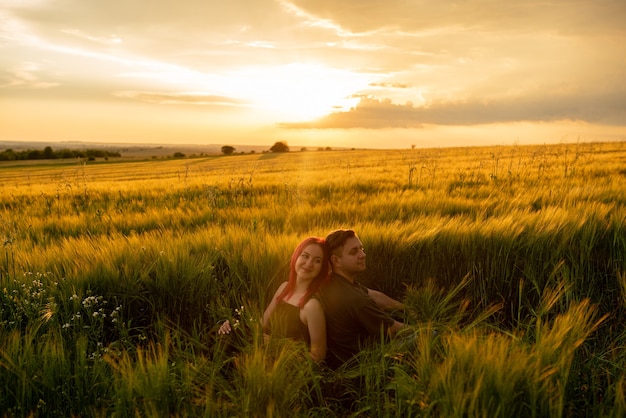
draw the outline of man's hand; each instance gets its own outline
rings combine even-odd
[[[405,324],[401,322],[397,321],[394,320],[394,324],[387,329],[387,333],[391,338],[395,337],[397,333],[401,330],[405,328]]]

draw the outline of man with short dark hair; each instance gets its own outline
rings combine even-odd
[[[365,260],[366,256],[362,243],[353,230],[337,230],[330,233],[326,238],[332,269],[330,282],[319,290],[326,317],[328,349],[326,363],[333,369],[344,363],[359,352],[361,348],[385,335],[391,337],[404,327],[404,323],[394,320],[385,310],[404,309],[403,304],[378,291],[370,289],[356,281],[356,276],[365,270],[366,266]]]

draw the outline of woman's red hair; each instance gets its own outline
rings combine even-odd
[[[322,284],[328,279],[330,270],[329,255],[327,248],[325,239],[318,237],[308,237],[298,244],[291,257],[288,281],[286,287],[277,298],[280,300],[288,298],[294,291],[296,286],[297,272],[296,274],[295,265],[298,258],[308,245],[315,244],[321,247],[323,254],[322,266],[320,272],[311,282],[305,294],[299,299],[298,306],[302,309],[311,296],[316,293]]]

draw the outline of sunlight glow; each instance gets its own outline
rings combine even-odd
[[[360,99],[356,94],[381,77],[374,75],[330,68],[322,65],[296,63],[280,66],[263,67],[259,66],[247,66],[226,74],[211,74],[196,72],[180,67],[151,63],[145,71],[134,71],[121,74],[121,76],[172,84],[198,95],[218,95],[231,98],[232,104],[239,103],[239,105],[256,109],[259,117],[279,122],[307,121],[336,111],[346,111],[357,105]]]
[[[277,67],[246,67],[228,76],[226,89],[235,96],[244,98],[256,105],[260,110],[264,110],[283,121],[302,121],[320,117],[334,111],[345,111],[357,104],[360,98],[353,96],[373,81],[371,75],[329,68],[321,65],[295,63]]]

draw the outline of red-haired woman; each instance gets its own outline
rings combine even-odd
[[[297,246],[292,255],[290,264],[288,281],[282,283],[277,290],[264,312],[262,322],[263,328],[266,333],[273,336],[291,338],[304,341],[310,348],[311,359],[318,362],[324,360],[327,348],[325,318],[321,303],[315,296],[321,285],[329,278],[329,259],[325,239],[317,237],[308,237]],[[228,334],[231,330],[230,322],[226,321],[219,329],[218,334]]]

